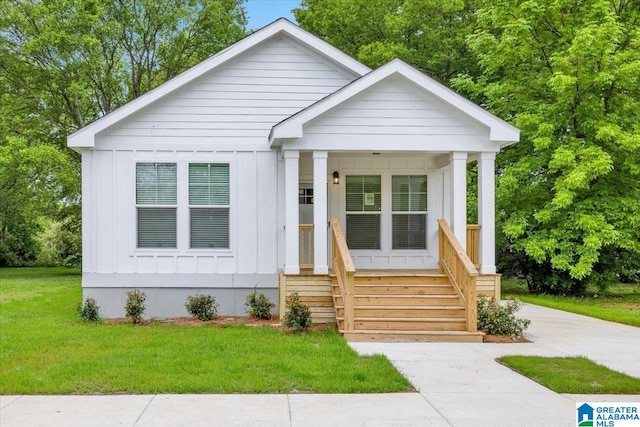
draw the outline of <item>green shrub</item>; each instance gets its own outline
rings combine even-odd
[[[64,260],[62,265],[67,268],[80,269],[82,268],[82,256],[79,254],[74,254],[69,256]]]
[[[132,320],[134,324],[138,324],[142,322],[144,312],[146,308],[144,303],[146,299],[146,294],[139,290],[135,290],[127,292],[127,299],[125,307],[126,317]]]
[[[218,305],[215,300],[215,298],[210,295],[197,294],[194,296],[188,296],[185,305],[188,312],[195,317],[202,321],[207,321],[217,317],[217,309]]]
[[[288,309],[283,319],[283,323],[286,327],[294,329],[297,331],[306,331],[311,325],[311,313],[309,308],[301,302],[297,293],[294,293],[286,298],[286,304]]]
[[[84,302],[84,304],[78,302],[78,314],[82,320],[92,322],[96,322],[100,320],[100,308],[95,299],[91,298],[87,298]]]
[[[478,323],[478,328],[484,330],[489,334],[494,335],[506,335],[514,338],[521,337],[530,324],[530,320],[516,318],[515,313],[521,308],[522,304],[520,301],[514,298],[509,298],[506,304],[502,305],[494,298],[488,299],[484,296],[480,296],[477,301]]]
[[[245,304],[248,308],[247,310],[249,314],[259,319],[268,320],[272,318],[271,310],[275,308],[275,304],[271,302],[265,294],[257,292],[257,285],[249,295],[247,295]]]

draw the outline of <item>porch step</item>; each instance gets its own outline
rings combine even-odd
[[[445,318],[386,318],[382,319],[378,318],[357,317],[354,318],[354,325],[356,330],[377,330],[400,331],[465,331],[465,319]]]
[[[401,273],[396,275],[392,272],[382,274],[378,272],[359,273],[354,276],[354,331],[344,331],[344,302],[335,276],[330,276],[334,303],[338,327],[348,341],[429,341],[482,342],[483,333],[470,333],[466,331],[466,317],[464,304],[446,275],[437,273]]]
[[[382,319],[391,318],[440,318],[444,317],[451,318],[465,318],[464,306],[415,306],[379,305],[377,306],[356,306],[354,309],[355,316],[370,317],[374,317]],[[344,306],[340,304],[335,306],[338,315],[342,316],[344,312]]]
[[[378,330],[358,330],[350,332],[340,331],[347,341],[356,342],[369,342],[373,341],[386,342],[409,342],[413,341],[430,342],[477,342],[481,343],[483,340],[484,333],[480,332],[452,331],[400,331]]]
[[[460,305],[461,301],[458,295],[402,295],[391,294],[387,295],[373,294],[363,295],[359,294],[355,294],[354,297],[356,307],[364,305],[385,305],[387,306],[392,305],[407,306],[405,305],[418,306],[422,306],[426,305],[433,306],[449,306]]]
[[[455,289],[450,284],[422,285],[387,285],[368,285],[356,284],[354,287],[354,291],[356,295],[363,295],[365,294],[372,295],[376,294],[383,295],[456,295]]]

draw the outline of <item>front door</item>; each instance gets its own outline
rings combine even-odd
[[[299,225],[300,223],[299,238],[300,268],[313,268],[313,183],[303,182],[299,182]]]

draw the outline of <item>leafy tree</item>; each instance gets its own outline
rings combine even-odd
[[[522,131],[522,140],[500,156],[497,198],[499,221],[504,237],[504,252],[510,261],[517,261],[528,279],[531,290],[555,293],[582,293],[587,281],[601,279],[601,274],[616,264],[612,258],[623,260],[625,271],[640,271],[640,123],[640,9],[638,2],[623,0],[578,2],[571,0],[539,0],[527,1],[493,0],[484,2],[478,13],[478,29],[469,39],[473,51],[478,57],[483,71],[479,77],[468,75],[455,79],[455,86],[472,94],[494,113],[515,123]]]
[[[80,230],[80,167],[78,154],[66,148],[66,136],[180,73],[245,35],[246,20],[241,0],[111,0],[107,1],[85,0],[6,0],[0,3],[0,150],[0,228],[0,265],[33,260],[38,249],[34,235],[41,229],[39,217],[47,216],[73,230]]]
[[[303,0],[300,8],[294,10],[295,17],[302,27],[372,67],[376,67],[398,57],[415,66],[431,76],[445,83],[452,77],[460,73],[475,74],[477,67],[473,57],[469,51],[465,38],[471,31],[474,25],[474,8],[475,0],[455,0],[444,2],[436,0]]]

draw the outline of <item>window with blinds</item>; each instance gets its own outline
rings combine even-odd
[[[137,221],[137,248],[177,248],[177,226],[176,221],[177,199],[177,168],[175,163],[136,163],[136,199]]]
[[[427,176],[392,176],[392,249],[426,249],[427,194]]]
[[[229,248],[229,208],[230,202],[229,165],[216,163],[191,163],[189,167],[189,193],[190,227],[190,248]]]
[[[346,236],[347,244],[350,249],[380,249],[380,222],[381,200],[381,176],[377,175],[347,175],[345,180],[346,184]]]

